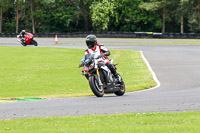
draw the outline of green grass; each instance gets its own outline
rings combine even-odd
[[[38,97],[55,97],[78,96],[84,96],[93,95],[89,87],[88,81],[86,80],[84,76],[81,76],[81,69],[78,68],[78,65],[84,54],[84,50],[77,49],[57,48],[28,47],[0,47],[0,80],[0,98],[23,97],[37,96]],[[111,50],[111,58],[113,58],[115,63],[119,61],[118,71],[122,76],[124,80],[126,85],[127,91],[132,91],[150,88],[151,87],[156,86],[156,84],[152,77],[152,76],[144,62],[141,57],[140,52],[132,50]]]
[[[183,113],[149,113],[145,114],[141,113],[130,114],[110,115],[98,116],[94,115],[78,117],[56,117],[40,118],[22,119],[18,119],[0,120],[0,132],[3,133],[61,133],[80,133],[78,132],[85,133],[123,133],[198,133],[200,130],[200,112],[185,112]]]

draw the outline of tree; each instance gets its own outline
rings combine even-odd
[[[40,8],[39,8],[36,10],[35,10],[34,14],[38,28],[37,30],[40,32],[50,33],[53,32],[53,33],[58,32],[62,32],[73,31],[73,26],[72,26],[75,21],[74,15],[75,9],[74,7],[70,5],[71,4],[65,1],[67,0],[61,0],[54,2],[56,1],[41,2],[40,4]]]
[[[176,11],[177,11],[177,16],[179,17],[176,17],[180,19],[180,32],[183,33],[184,33],[184,15],[185,17],[188,11],[188,7],[187,9],[189,0],[180,0],[177,7],[178,7]]]
[[[24,3],[25,5],[25,0],[15,0],[15,2],[13,3],[15,3],[16,17],[15,16],[16,22],[16,33],[20,32],[19,31],[19,20],[22,15],[23,11],[25,7]]]
[[[200,0],[190,0],[188,6],[189,4],[188,9],[189,7],[188,11],[189,9],[188,18],[188,25],[190,29],[190,32],[194,32],[196,33],[200,32]]]
[[[119,31],[135,31],[139,32],[144,31],[158,31],[161,27],[161,20],[159,17],[158,13],[157,13],[153,11],[149,11],[139,8],[139,6],[143,0],[115,0],[114,3],[114,9],[113,13],[115,13],[111,16],[110,25],[111,25],[110,28],[115,27],[115,31],[116,29]]]
[[[0,7],[0,34],[2,32],[2,28],[3,18],[3,14],[2,7]]]
[[[0,3],[0,33],[2,33],[3,17],[3,9],[6,10],[8,9],[9,5],[8,6],[9,2],[10,1],[4,0],[2,0]]]
[[[35,25],[34,14],[33,16],[34,12],[34,0],[31,0],[31,12],[32,26],[32,32],[35,33]]]
[[[68,3],[71,3],[75,8],[75,14],[74,14],[79,22],[81,22],[82,20],[80,19],[83,19],[84,28],[85,31],[89,31],[91,27],[90,24],[91,19],[90,16],[90,9],[89,9],[91,5],[94,0],[69,0],[70,2]]]
[[[165,26],[167,15],[167,7],[166,9],[167,5],[171,4],[170,3],[170,0],[151,0],[148,2],[142,2],[139,7],[143,9],[146,9],[148,11],[157,11],[161,9],[162,11],[161,10],[162,20],[162,33],[165,33]]]

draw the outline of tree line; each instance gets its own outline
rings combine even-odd
[[[196,33],[200,32],[200,0],[0,0],[0,33],[19,33],[23,29],[27,29],[34,33],[57,33],[74,32],[93,31],[97,32],[110,31],[137,32],[141,32],[184,33]]]

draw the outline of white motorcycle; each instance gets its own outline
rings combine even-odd
[[[96,57],[94,54],[90,54],[90,53],[85,55],[84,66],[83,65],[82,75],[83,75],[88,79],[90,87],[93,93],[98,97],[103,97],[104,93],[113,93],[117,95],[117,96],[121,96],[124,95],[125,91],[125,85],[123,80],[121,77],[121,81],[117,81],[119,80],[112,74],[110,70],[105,64],[102,60],[102,55]],[[116,65],[119,65],[117,64],[113,64],[115,67],[116,70]],[[111,61],[112,63],[112,60]]]

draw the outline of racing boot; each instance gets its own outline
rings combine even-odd
[[[119,82],[120,82],[121,84],[122,80],[121,76],[117,73],[114,75],[115,77],[118,81]]]
[[[121,77],[117,72],[115,68],[112,64],[108,63],[107,64],[108,67],[114,75],[115,77],[118,81],[119,82],[121,82],[122,81]]]

